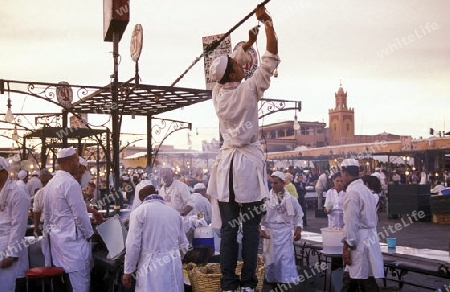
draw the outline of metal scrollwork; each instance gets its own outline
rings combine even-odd
[[[62,120],[61,116],[57,115],[51,116],[46,115],[48,116],[38,116],[35,118],[35,122],[36,126],[39,125],[54,127],[62,127]]]
[[[296,110],[300,111],[301,110],[300,106],[301,102],[299,101],[284,100],[270,99],[262,99],[258,110],[259,118],[260,119],[268,115],[270,115],[281,111],[292,110]]]

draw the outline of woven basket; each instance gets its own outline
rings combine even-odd
[[[184,266],[188,273],[189,280],[190,280],[193,292],[216,292],[220,290],[220,279],[221,277],[220,264],[212,263],[213,264],[208,264],[202,267],[197,267],[194,263],[190,263]],[[260,291],[262,290],[264,279],[264,273],[265,269],[263,259],[260,254],[258,257],[258,265],[256,271],[256,275],[258,279],[258,283],[256,288]],[[238,261],[236,269],[236,274],[239,275],[241,274],[241,270],[243,263],[242,261]]]

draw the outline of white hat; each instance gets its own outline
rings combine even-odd
[[[68,148],[64,148],[59,151],[57,155],[58,160],[60,158],[62,158],[69,157],[74,155],[75,153],[76,155],[75,149],[72,147]]]
[[[381,168],[377,167],[376,166],[375,171],[380,171],[380,169]]]
[[[134,177],[135,177],[139,178],[139,174],[138,173],[134,173],[133,176]]]
[[[202,183],[198,183],[196,184],[195,184],[193,189],[195,190],[193,191],[198,190],[202,190],[206,189],[206,186]]]
[[[223,55],[216,58],[212,63],[209,69],[210,70],[210,74],[215,78],[216,82],[219,82],[223,77],[225,73],[228,63],[228,57],[227,55]]]
[[[161,170],[165,169],[169,169],[173,171],[173,169],[174,169],[172,165],[168,164],[164,165],[161,169]]]
[[[123,175],[122,178],[122,180],[130,180],[130,177],[127,175]]]
[[[293,179],[293,175],[291,173],[287,172],[286,174],[285,172],[285,179],[288,179],[292,181]]]
[[[83,158],[80,156],[79,159],[79,164],[85,167],[87,167],[87,161]]]
[[[276,171],[272,173],[271,176],[272,177],[277,177],[281,179],[283,181],[285,181],[285,174],[282,172],[280,171]]]
[[[20,170],[22,171],[19,171],[18,176],[19,179],[21,180],[25,179],[28,175],[28,172],[24,170]]]
[[[32,176],[39,176],[39,171],[37,170],[33,170],[32,172]]]
[[[341,165],[341,167],[345,168],[346,167],[354,166],[358,167],[360,166],[358,161],[355,159],[344,159]]]
[[[10,166],[8,162],[4,157],[0,157],[0,170],[4,170],[9,171],[9,168]]]

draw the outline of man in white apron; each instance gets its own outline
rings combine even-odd
[[[46,240],[50,242],[51,257],[46,257],[46,265],[52,264],[55,266],[62,267],[69,276],[70,282],[74,291],[81,292],[88,292],[90,289],[90,274],[91,246],[90,239],[93,234],[93,231],[82,194],[80,185],[74,177],[79,173],[79,157],[73,148],[64,148],[59,151],[57,155],[57,162],[60,168],[46,186],[47,191],[44,197],[44,229],[50,231]]]
[[[8,179],[9,164],[5,158],[0,157],[0,252],[0,290],[6,292],[14,292],[16,287],[16,278],[24,277],[24,273],[27,269],[28,263],[27,244],[24,243],[24,237],[26,232],[28,216],[28,211],[30,208],[30,201],[28,193],[26,193],[24,188],[17,187],[16,183]]]
[[[213,102],[219,122],[219,129],[224,141],[213,166],[207,192],[212,198],[213,215],[212,224],[213,228],[221,228],[221,235],[220,262],[222,275],[221,282],[221,288],[225,291],[236,291],[237,287],[241,285],[241,291],[253,291],[257,284],[257,278],[255,274],[257,263],[257,250],[259,242],[259,226],[261,215],[261,200],[269,195],[265,175],[265,159],[259,142],[258,109],[258,102],[270,85],[270,80],[280,61],[278,55],[278,43],[271,17],[267,13],[264,6],[256,8],[256,18],[264,24],[267,39],[266,51],[262,57],[262,64],[254,71],[253,76],[242,82],[245,76],[243,65],[237,56],[245,56],[248,49],[256,40],[257,36],[252,29],[249,33],[249,40],[238,49],[236,57],[222,56],[215,59],[210,67],[210,71],[217,81],[212,93]],[[235,273],[238,255],[237,231],[241,222],[243,227],[242,251],[243,265],[240,279]]]
[[[344,216],[343,259],[346,266],[344,274],[344,286],[342,292],[360,291],[371,292],[380,291],[375,278],[384,278],[384,270],[383,257],[381,252],[376,228],[378,220],[376,209],[376,200],[371,191],[367,188],[359,177],[359,162],[354,159],[345,159],[342,164],[342,176],[346,189],[346,194],[343,209]],[[361,290],[357,290],[359,285]]]
[[[261,226],[261,235],[264,239],[265,276],[265,280],[272,284],[288,284],[289,288],[287,291],[294,291],[294,286],[289,284],[298,283],[298,274],[295,262],[294,246],[292,242],[300,240],[302,228],[302,221],[303,213],[297,199],[292,196],[284,187],[285,183],[285,175],[279,171],[275,171],[271,176],[271,183],[272,187],[269,198],[265,203],[266,214],[262,217]]]
[[[141,205],[131,213],[129,229],[126,241],[126,251],[124,267],[124,274],[122,278],[122,282],[125,287],[131,288],[132,284],[132,278],[136,279],[136,292],[154,292],[159,291],[184,292],[183,274],[181,258],[187,250],[188,242],[183,227],[182,219],[178,212],[164,202],[164,198],[155,194],[146,197]]]

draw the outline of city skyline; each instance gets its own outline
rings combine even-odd
[[[355,109],[355,134],[378,134],[385,131],[394,134],[427,138],[430,129],[448,132],[450,119],[445,107],[450,89],[450,42],[449,38],[450,22],[446,14],[450,7],[450,2],[443,0],[380,1],[376,2],[344,0],[338,3],[331,1],[273,1],[266,6],[272,15],[279,40],[280,56],[279,77],[272,80],[272,85],[264,97],[302,101],[302,112],[298,113],[299,121],[316,121],[328,123],[328,110],[334,107],[334,95],[341,82],[348,95],[348,106]],[[106,85],[112,72],[112,43],[103,42],[103,9],[101,3],[44,0],[37,3],[19,0],[6,3],[6,8],[0,14],[0,37],[4,45],[0,47],[0,78],[17,80],[51,82],[67,81],[71,84]],[[157,4],[131,1],[130,22],[120,44],[121,62],[118,75],[121,81],[134,77],[134,65],[129,56],[131,33],[136,23],[141,23],[144,30],[144,46],[139,64],[141,83],[159,85],[170,85],[202,51],[201,37],[225,32],[251,11],[258,2],[244,3],[234,0],[221,4],[204,0],[192,2],[168,1]],[[218,127],[212,103],[209,101],[165,114],[161,116],[193,123],[192,147],[199,150],[202,141],[218,136]],[[30,98],[11,96],[13,113],[38,111],[47,112],[49,107]],[[176,86],[194,88],[205,88],[202,59]],[[247,38],[248,30],[257,24],[253,17],[231,34],[233,45]],[[289,111],[269,116],[260,121],[260,125],[287,120],[294,120],[294,112]],[[124,119],[122,132],[136,132],[144,120],[137,116],[136,120]],[[168,144],[187,144],[188,132],[179,132],[169,139]],[[263,55],[265,42],[262,31],[255,47]],[[6,112],[6,95],[0,95],[0,116]],[[89,117],[90,121],[97,124],[106,121],[106,117],[97,118]],[[1,145],[10,145],[10,140],[0,139]]]

